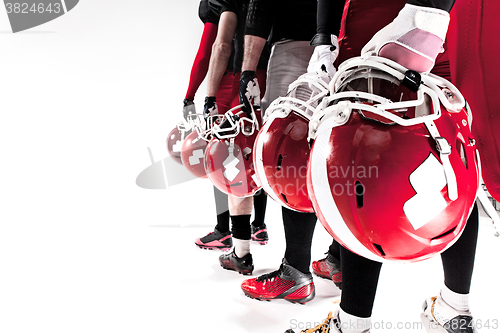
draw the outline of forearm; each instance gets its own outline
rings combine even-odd
[[[229,59],[231,54],[233,37],[237,26],[237,17],[234,12],[226,11],[221,14],[219,22],[217,37],[213,45],[207,80],[207,97],[215,97],[222,77],[227,67]]]
[[[242,71],[246,71],[248,70],[252,71],[256,71],[260,56],[263,49],[266,43],[266,39],[256,36],[250,35],[246,35],[244,43],[245,43],[244,53],[242,67]]]
[[[231,44],[223,43],[217,43],[213,45],[212,55],[210,59],[209,71],[207,77],[207,96],[215,97],[222,77],[227,67],[231,52]]]

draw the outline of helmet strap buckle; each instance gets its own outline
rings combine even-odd
[[[409,70],[405,72],[405,76],[402,81],[402,84],[412,91],[413,92],[417,92],[422,82],[421,77],[421,76],[418,72],[411,70]]]

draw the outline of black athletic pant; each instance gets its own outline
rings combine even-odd
[[[333,239],[332,243],[329,247],[328,252],[332,255],[338,260],[340,260],[340,251],[341,247],[339,243]]]
[[[464,294],[469,293],[474,265],[477,241],[479,225],[479,216],[477,202],[467,222],[467,224],[461,236],[455,244],[441,254],[444,272],[445,284],[449,289],[457,293]]]
[[[251,223],[256,227],[260,227],[260,226],[264,225],[266,207],[267,205],[267,196],[266,192],[262,189],[260,190],[254,194],[254,221]]]

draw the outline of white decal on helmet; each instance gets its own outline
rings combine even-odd
[[[181,140],[177,140],[173,146],[172,147],[172,151],[175,152],[181,152],[182,143]]]
[[[409,180],[416,193],[413,197],[408,200],[403,206],[405,214],[415,230],[417,230],[428,223],[446,208],[448,204],[441,193],[441,191],[447,184],[446,178],[443,166],[433,154],[430,154],[424,162],[409,175]]]
[[[190,165],[195,165],[200,164],[202,159],[204,159],[204,153],[203,149],[196,149],[198,150],[194,150],[192,156],[189,157],[189,161]]]
[[[235,156],[234,157],[234,153],[233,149],[229,149],[229,155],[225,160],[223,163],[224,168],[225,166],[225,170],[223,173],[224,177],[230,181],[233,181],[239,173],[241,171],[235,166],[239,163],[239,159]]]

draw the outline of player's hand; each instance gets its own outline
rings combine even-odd
[[[339,50],[337,36],[333,35],[321,34],[316,34],[312,41],[311,40],[311,45],[315,47],[313,54],[310,59],[309,64],[307,70],[308,73],[316,73],[327,72],[332,78],[335,74],[336,70],[333,64],[338,56]]]
[[[183,102],[183,108],[182,110],[184,119],[187,121],[189,120],[189,115],[193,115],[196,114],[196,109],[193,101],[192,100],[184,99]]]
[[[213,116],[218,114],[218,110],[216,102],[216,97],[206,97],[205,100],[204,106],[204,110],[203,114],[205,119],[206,119],[210,116]]]
[[[252,107],[254,111],[260,108],[260,90],[256,76],[256,73],[253,71],[244,71],[241,73],[239,95],[240,103],[243,104],[242,110],[246,113],[249,118],[251,119]]]
[[[406,68],[420,72],[429,72],[433,67],[438,54],[443,50],[443,45],[448,28],[450,18],[449,13],[443,10],[406,4],[395,19],[389,24],[376,33],[368,43],[362,49],[361,54],[372,53],[379,56],[385,57],[397,62]]]

